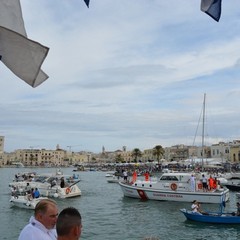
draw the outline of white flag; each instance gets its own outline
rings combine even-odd
[[[50,48],[44,46],[39,43],[29,39],[27,37],[22,16],[21,6],[19,0],[0,0],[0,53],[1,61],[16,75],[27,83],[33,87],[35,87],[39,85],[49,77],[41,70],[41,66],[47,55]]]

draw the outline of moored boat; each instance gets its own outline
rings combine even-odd
[[[107,182],[110,183],[119,183],[117,182],[121,181],[122,177],[113,175],[114,176],[108,177],[107,178]]]
[[[124,196],[134,198],[145,200],[159,200],[170,201],[187,202],[191,202],[197,199],[202,203],[220,203],[221,199],[229,200],[229,189],[218,186],[216,189],[210,191],[204,192],[202,188],[201,180],[196,181],[194,190],[191,185],[189,181],[192,175],[191,173],[164,173],[159,179],[152,181],[151,178],[147,181],[143,180],[137,180],[134,182],[118,182],[123,192]]]
[[[229,190],[236,191],[240,191],[240,183],[238,182],[239,183],[235,182],[230,183],[230,182],[226,184],[225,183],[225,188],[226,186]]]
[[[34,181],[30,181],[14,182],[8,184],[11,189],[15,188],[20,193],[33,188],[33,189],[38,188],[39,191],[41,196],[47,197],[62,198],[70,198],[74,197],[81,196],[81,191],[77,184],[80,180],[75,181],[72,183],[67,182],[66,177],[65,175],[54,175],[43,174],[36,176]]]

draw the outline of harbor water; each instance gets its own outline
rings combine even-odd
[[[56,199],[60,211],[64,208],[70,206],[77,208],[81,213],[83,220],[83,226],[81,240],[142,240],[147,237],[156,237],[162,240],[175,239],[184,240],[188,239],[205,240],[230,239],[228,240],[240,239],[240,225],[206,224],[188,221],[185,218],[179,210],[182,208],[190,208],[191,203],[155,201],[144,201],[124,197],[119,185],[115,183],[108,183],[104,172],[92,171],[88,172],[74,172],[79,175],[81,180],[78,184],[82,192],[82,196],[70,199]],[[0,177],[1,175],[0,188],[1,193],[0,202],[0,239],[16,240],[21,230],[28,222],[30,217],[34,212],[31,210],[21,209],[11,206],[9,202],[10,194],[8,183],[12,181],[14,175],[20,172],[25,172],[34,171],[38,173],[52,173],[56,170],[52,168],[36,168],[32,169],[26,168],[0,168]],[[237,200],[234,192],[230,192],[230,200],[226,205],[226,210],[231,211],[237,211],[235,206]],[[215,211],[219,209],[218,204],[202,204],[202,209]],[[73,168],[62,168],[64,174],[73,174]]]

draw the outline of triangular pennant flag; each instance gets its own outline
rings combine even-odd
[[[221,16],[221,6],[222,0],[201,0],[201,11],[205,12],[207,14],[213,18],[214,20],[219,21],[219,20]]]
[[[39,43],[29,39],[27,37],[22,16],[21,6],[19,0],[1,0],[0,3],[1,14],[0,15],[0,49],[1,61],[16,75],[24,81],[33,87],[35,87],[39,85],[49,77],[40,69],[48,53],[49,49]]]
[[[89,4],[90,0],[84,0],[85,4],[86,2],[87,7],[89,7]]]

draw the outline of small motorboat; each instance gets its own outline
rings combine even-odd
[[[117,176],[113,175],[112,177],[108,177],[107,180],[108,183],[120,183],[118,182],[122,180],[120,176]]]
[[[229,183],[225,184],[225,188],[226,186],[229,190],[234,191],[240,191],[240,183]]]
[[[105,176],[106,177],[108,178],[109,176],[110,178],[113,177],[115,172],[107,172]]]
[[[216,212],[206,212],[203,214],[202,214],[195,212],[190,211],[192,210],[180,209],[180,212],[182,212],[188,220],[194,221],[207,223],[226,224],[240,224],[240,217],[232,213]]]
[[[58,198],[63,198],[61,199],[68,198],[69,198],[81,196],[81,191],[77,185],[77,184],[80,180],[68,186],[63,188],[59,187],[57,187],[56,191],[57,192],[53,194],[53,197]]]
[[[68,184],[69,183],[71,183],[69,184],[74,183],[78,181],[79,183],[80,179],[79,174],[77,174],[73,173],[73,175],[67,176],[65,176],[65,178]]]
[[[81,191],[77,184],[81,181],[76,179],[71,183],[70,184],[66,177],[66,175],[57,174],[53,175],[46,174],[42,174],[37,176],[36,177],[34,181],[29,181],[15,182],[9,183],[9,186],[11,190],[15,189],[19,192],[22,193],[27,189],[38,188],[39,192],[40,190],[40,195],[45,197],[64,198],[68,198],[81,196]],[[61,182],[63,179],[63,183],[61,187]]]
[[[30,209],[34,210],[36,205],[37,205],[38,202],[44,199],[49,199],[45,197],[33,198],[29,198],[28,195],[20,195],[18,196],[12,196],[9,202],[10,202],[12,206],[16,206],[17,207],[26,209]]]

